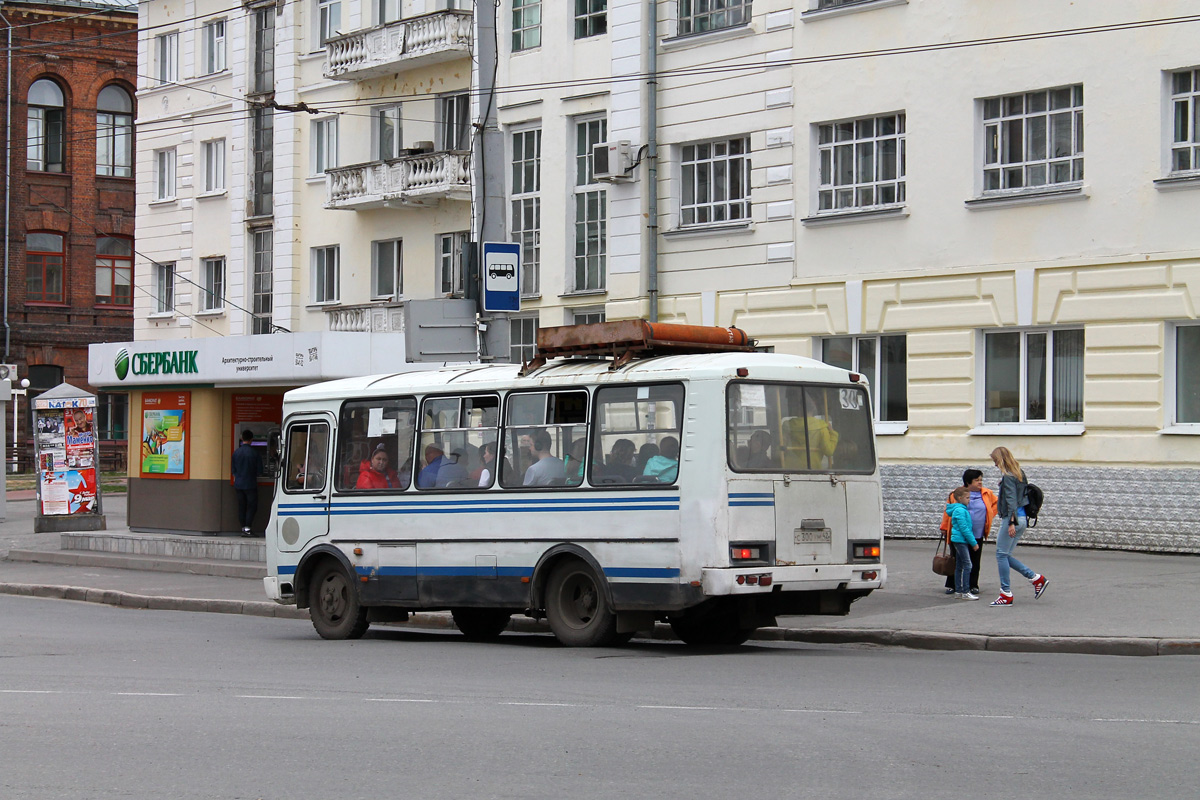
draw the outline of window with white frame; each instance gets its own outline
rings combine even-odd
[[[1172,73],[1171,80],[1172,137],[1171,142],[1170,171],[1180,173],[1200,170],[1200,69],[1191,69]]]
[[[176,149],[171,149],[155,151],[155,200],[173,200],[176,196]]]
[[[906,339],[904,334],[883,335],[830,337],[821,341],[821,358],[824,362],[865,376],[869,382],[869,390],[874,420],[878,422],[901,422],[908,421]]]
[[[403,292],[402,269],[402,239],[372,242],[372,296],[376,299],[393,299],[399,297]]]
[[[699,33],[747,24],[751,20],[752,6],[751,0],[679,0],[679,35]]]
[[[203,74],[211,74],[223,71],[227,68],[226,20],[222,19],[205,23],[203,27]]]
[[[316,120],[311,123],[312,139],[312,175],[318,175],[325,173],[328,169],[338,166],[338,120],[335,116]]]
[[[270,334],[273,329],[273,231],[269,229],[259,229],[252,232],[252,243],[253,251],[252,258],[253,270],[251,290],[252,334]]]
[[[512,0],[512,51],[519,51],[539,47],[541,43],[541,27],[542,5],[541,0]]]
[[[1172,423],[1176,425],[1195,425],[1200,427],[1200,325],[1196,324],[1174,326],[1174,354],[1173,363],[1168,368],[1173,370],[1174,391],[1173,396],[1173,415]]]
[[[575,174],[575,226],[574,291],[604,290],[606,284],[607,216],[607,193],[595,179],[593,157],[593,147],[607,138],[607,119],[589,119],[576,121]]]
[[[155,262],[153,266],[152,275],[154,298],[154,313],[161,314],[167,314],[174,312],[174,286],[176,270],[176,266],[174,262],[162,263]]]
[[[582,39],[607,33],[607,0],[575,0],[575,39]]]
[[[439,290],[442,295],[462,296],[463,292],[462,262],[463,254],[469,238],[469,232],[463,231],[438,235],[438,272]]]
[[[312,248],[312,301],[315,304],[339,302],[340,247],[335,245]]]
[[[226,189],[225,166],[225,139],[217,139],[203,142],[202,147],[204,163],[204,193],[212,193],[221,192]]]
[[[385,161],[399,157],[402,138],[401,105],[388,105],[372,109],[372,150],[375,160]]]
[[[982,103],[984,140],[983,191],[989,192],[1050,187],[1082,182],[1084,175],[1083,85],[1077,85],[984,99]]]
[[[63,172],[65,168],[65,98],[62,88],[53,80],[42,78],[33,82],[27,94],[27,171]]]
[[[445,151],[462,151],[470,148],[469,128],[470,100],[466,92],[441,97],[438,101],[439,115],[439,149]]]
[[[540,193],[542,132],[540,128],[512,132],[512,187],[511,240],[521,244],[521,282],[520,293],[525,296],[538,295],[540,286]]]
[[[160,84],[165,84],[177,82],[179,78],[179,34],[175,32],[155,36],[156,76]]]
[[[102,89],[97,98],[97,143],[96,170],[98,175],[132,177],[133,165],[133,103],[130,94],[120,86],[110,85]]]
[[[341,0],[317,0],[318,45],[322,46],[330,39],[338,35],[338,31],[341,26]]]
[[[905,202],[905,114],[899,113],[817,125],[819,162],[818,209],[824,211],[868,208],[897,205]]]
[[[376,5],[377,22],[381,25],[392,22],[399,21],[402,17],[402,7],[401,0],[377,0]]]
[[[683,145],[681,149],[681,225],[687,226],[750,220],[750,173],[749,138],[742,137],[732,139]]]
[[[202,285],[200,303],[201,311],[209,312],[223,310],[224,304],[226,261],[224,257],[202,258],[201,269]]]
[[[984,332],[984,423],[1083,422],[1084,352],[1084,331],[1080,329],[1017,330]]]
[[[601,323],[605,321],[605,313],[604,309],[576,309],[571,312],[571,316],[572,324],[580,325]]]
[[[511,317],[509,321],[510,327],[510,362],[519,364],[531,361],[535,355],[537,330],[538,330],[538,317]]]

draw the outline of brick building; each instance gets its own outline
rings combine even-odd
[[[6,56],[3,75],[6,83],[0,105],[5,134],[3,204],[4,215],[4,288],[3,363],[17,365],[18,377],[30,379],[30,397],[65,381],[88,390],[88,344],[95,342],[128,340],[132,332],[134,207],[135,199],[133,144],[137,49],[137,16],[135,0],[43,0],[42,2],[0,2],[0,41]],[[120,452],[127,429],[126,395],[101,393],[99,420],[104,452]],[[19,435],[25,440],[28,416],[24,415]]]

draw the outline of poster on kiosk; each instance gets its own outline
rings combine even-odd
[[[101,512],[98,437],[96,431],[97,398],[65,383],[33,399],[36,468],[38,481],[39,516],[49,518],[98,516]]]

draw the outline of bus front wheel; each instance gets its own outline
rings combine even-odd
[[[576,647],[604,646],[617,643],[616,617],[610,607],[601,580],[587,564],[577,560],[568,560],[556,566],[550,576],[547,587],[546,606],[547,619],[556,638],[564,645]]]
[[[356,588],[340,565],[329,561],[317,567],[310,585],[309,598],[310,616],[315,629],[323,639],[360,639],[368,628],[367,609],[361,605]]]
[[[497,639],[508,626],[512,615],[507,610],[468,608],[452,609],[452,617],[456,626],[467,639],[474,641],[485,641]]]

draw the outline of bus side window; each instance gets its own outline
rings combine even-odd
[[[289,431],[284,488],[289,491],[318,491],[325,486],[325,473],[328,455],[329,430],[327,424],[323,422],[293,424]]]
[[[591,482],[595,485],[672,484],[677,480],[681,448],[684,390],[679,384],[602,387],[596,391],[591,442]]]
[[[549,487],[570,487],[580,485],[584,479],[587,448],[587,410],[588,396],[586,391],[567,391],[515,393],[508,395],[503,446],[504,466],[501,473],[501,485],[507,488],[528,486]]]
[[[335,474],[335,486],[340,491],[359,490],[402,491],[410,485],[412,473],[412,451],[417,403],[411,398],[374,398],[366,400],[346,402],[342,408],[339,424],[337,468]]]
[[[423,409],[421,430],[417,450],[417,488],[424,490],[462,490],[488,488],[495,479],[495,444],[498,439],[499,397],[495,395],[478,395],[426,398]]]

